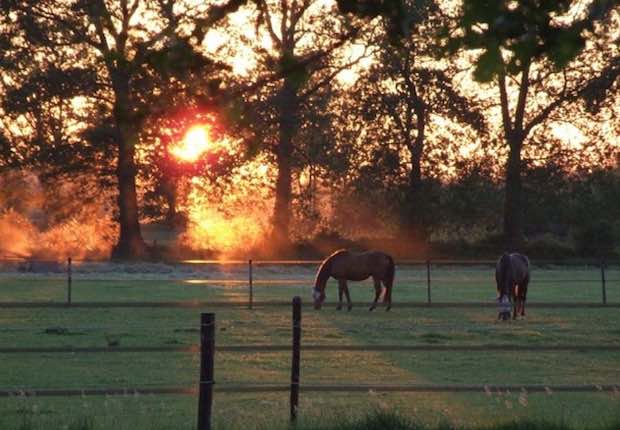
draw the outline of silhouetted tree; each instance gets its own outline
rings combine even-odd
[[[276,137],[273,143],[277,172],[271,243],[277,248],[286,249],[290,242],[289,231],[292,214],[292,177],[299,130],[307,126],[302,117],[312,110],[312,99],[322,87],[330,83],[342,68],[333,62],[333,54],[358,33],[358,27],[346,25],[341,18],[330,13],[329,6],[324,6],[313,0],[270,2],[263,0],[256,0],[257,32],[264,29],[271,41],[273,50],[258,49],[264,74],[275,76],[267,89],[267,104],[272,104],[273,108],[265,107],[264,121],[272,126],[271,130]]]
[[[390,25],[384,25],[379,37],[369,42],[381,47],[376,56],[376,61],[363,72],[350,92],[351,109],[365,122],[366,145],[370,146],[374,142],[381,142],[375,151],[388,150],[393,151],[397,161],[397,171],[405,169],[408,177],[404,203],[406,207],[404,224],[411,235],[426,239],[431,219],[436,219],[425,195],[422,166],[424,161],[429,130],[433,130],[432,116],[438,116],[481,133],[485,132],[485,121],[479,106],[474,101],[461,94],[453,80],[459,70],[452,64],[438,66],[431,61],[436,48],[434,35],[442,26],[442,17],[436,4],[428,2],[423,6],[414,3],[403,3],[408,16],[417,18],[410,20],[410,28],[406,37],[402,37],[398,43],[390,43]],[[398,164],[403,148],[409,154],[408,159]]]
[[[15,92],[21,92],[27,102],[29,95],[38,94],[41,80],[33,81],[38,76],[57,72],[62,83],[57,91],[66,91],[80,83],[89,83],[93,80],[71,76],[71,70],[95,77],[96,87],[84,92],[93,102],[95,111],[107,112],[96,116],[112,121],[115,127],[106,129],[115,147],[120,233],[113,255],[119,258],[143,258],[147,253],[140,229],[136,186],[136,148],[145,119],[157,112],[167,108],[166,103],[170,99],[164,95],[167,86],[179,81],[177,77],[201,70],[209,81],[208,71],[217,67],[193,48],[190,40],[200,39],[207,29],[227,13],[237,9],[241,3],[233,1],[202,12],[179,0],[142,1],[138,0],[79,0],[60,3],[49,0],[16,0],[3,4],[6,20],[15,25],[26,43],[31,56],[36,57],[50,50],[64,54],[59,63],[41,71],[41,63],[35,62],[28,68],[30,75]],[[144,22],[149,14],[158,18]],[[28,91],[29,82],[34,82],[32,91]]]
[[[499,92],[502,129],[508,152],[505,174],[504,233],[506,239],[506,246],[510,249],[518,248],[522,243],[523,232],[522,175],[523,164],[522,159],[523,149],[535,128],[544,125],[552,113],[580,99],[591,81],[605,71],[604,57],[598,49],[611,49],[602,44],[592,50],[587,43],[599,39],[609,41],[609,34],[595,24],[607,18],[611,10],[617,7],[618,1],[594,0],[581,16],[576,9],[582,6],[582,2],[565,0],[559,1],[528,2],[465,0],[446,46],[453,52],[462,49],[474,49],[482,52],[475,61],[474,77],[481,82],[494,82]]]

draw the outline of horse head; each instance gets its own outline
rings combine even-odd
[[[319,287],[315,286],[313,289],[312,298],[313,296],[314,305],[314,309],[316,310],[320,310],[323,302],[324,302],[325,298],[325,294],[324,289],[320,289]]]
[[[322,262],[317,272],[314,285],[313,292],[314,307],[316,310],[320,310],[321,306],[325,299],[325,290],[327,281],[331,275],[331,270],[332,264],[334,257],[338,255],[343,251],[338,251],[327,258]]]
[[[498,299],[498,319],[505,320],[509,320],[512,307],[512,304],[509,295],[501,295]]]
[[[496,276],[498,299],[497,297],[498,307],[498,320],[509,320],[512,306],[511,299],[511,290],[513,283],[511,256],[507,253],[504,253],[497,262],[496,267]]]

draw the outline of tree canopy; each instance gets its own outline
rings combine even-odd
[[[340,0],[330,3],[301,0],[232,0],[222,3],[197,3],[187,0],[13,0],[2,2],[0,24],[0,175],[17,182],[15,172],[34,172],[48,200],[67,195],[52,192],[54,184],[82,184],[92,202],[101,199],[118,231],[111,254],[116,258],[137,259],[160,255],[145,242],[141,225],[165,221],[191,253],[225,245],[227,252],[278,254],[292,253],[316,237],[361,240],[391,236],[409,244],[399,248],[403,253],[430,254],[433,243],[482,244],[495,253],[508,249],[523,249],[548,236],[574,254],[608,254],[616,252],[614,239],[620,232],[618,208],[612,201],[618,189],[620,46],[616,37],[620,24],[620,1],[384,0]],[[201,146],[190,161],[178,157],[173,149],[182,143]],[[0,217],[14,210],[15,199],[0,199]],[[205,142],[193,142],[187,133],[199,126]],[[50,227],[34,219],[37,229]]]

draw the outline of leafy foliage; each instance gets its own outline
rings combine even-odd
[[[487,0],[464,0],[458,28],[462,30],[462,35],[452,34],[446,45],[449,51],[454,52],[462,48],[483,50],[477,61],[474,75],[479,81],[486,82],[503,72],[513,75],[520,73],[524,64],[532,63],[547,58],[559,69],[563,68],[584,49],[586,38],[586,31],[591,29],[596,21],[604,19],[618,1],[596,0],[590,4],[587,12],[583,18],[573,20],[567,25],[555,18],[567,15],[579,2],[570,0],[533,2],[527,1]],[[504,51],[509,53],[508,59],[504,59]]]

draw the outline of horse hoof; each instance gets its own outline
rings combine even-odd
[[[386,312],[389,311],[390,311],[391,307],[391,305],[388,305],[386,308]]]
[[[340,306],[339,304],[336,308],[337,311],[341,310],[342,308],[341,304]]]
[[[348,310],[349,312],[352,310],[352,306],[350,306],[347,308],[347,312]]]
[[[373,311],[375,308],[375,306],[371,306],[369,309],[369,311]]]

